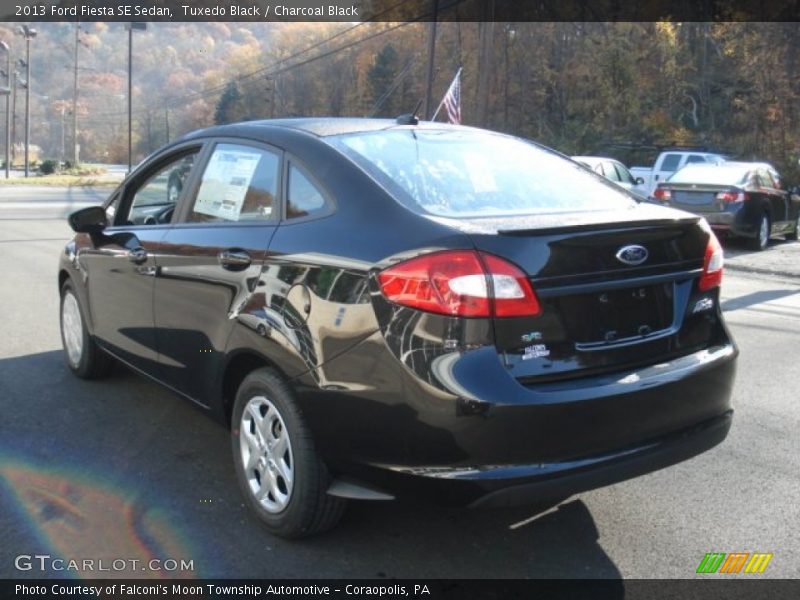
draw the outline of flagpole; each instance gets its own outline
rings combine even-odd
[[[463,67],[460,67],[457,72],[446,92],[433,115],[430,120],[435,122],[436,117],[443,105],[446,98],[452,87],[459,77]]]

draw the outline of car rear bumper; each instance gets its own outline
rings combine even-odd
[[[439,504],[478,507],[501,507],[520,506],[561,499],[574,494],[614,484],[670,466],[694,457],[721,443],[726,437],[731,426],[733,411],[729,411],[688,428],[615,451],[568,461],[518,465],[486,465],[468,468],[427,467],[391,468],[392,473],[368,477],[380,490],[389,492],[407,500],[430,500]]]
[[[527,468],[527,475],[517,467],[499,486],[492,480],[473,480],[477,484],[475,492],[484,493],[470,504],[474,507],[490,507],[522,505],[546,499],[554,499],[616,483],[684,461],[708,450],[725,440],[732,421],[732,410],[721,415],[683,431],[619,452],[561,464],[534,465]],[[515,483],[520,475],[524,475],[522,481]]]
[[[329,386],[337,391],[301,390],[304,412],[309,418],[322,454],[335,473],[344,474],[396,497],[455,505],[511,505],[556,497],[607,485],[681,462],[722,442],[730,426],[732,414],[730,403],[737,352],[733,343],[726,343],[655,365],[607,375],[555,383],[523,386],[508,375],[499,362],[488,357],[490,349],[461,354],[441,374],[460,395],[445,395],[419,383],[408,373],[394,390],[389,377],[377,368],[378,345],[367,345],[344,361],[351,373],[359,351],[366,350],[376,388],[346,391],[341,379],[332,385],[333,364],[325,371]]]
[[[749,218],[742,203],[728,206],[725,211],[719,212],[696,212],[706,219],[713,230],[745,237],[756,237],[758,234],[758,218]],[[687,210],[686,206],[681,209]]]

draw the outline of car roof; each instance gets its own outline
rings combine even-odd
[[[735,169],[740,171],[746,169],[755,169],[758,163],[733,162],[733,161],[726,160],[726,161],[715,163],[689,163],[683,166],[681,170],[686,169],[727,169],[731,171]]]
[[[757,168],[763,168],[768,169],[772,171],[776,171],[775,167],[768,163],[764,162],[756,162],[734,161],[727,161],[724,164],[731,166],[738,166],[744,168],[756,169]]]
[[[606,161],[615,162],[621,164],[619,160],[612,158],[608,157],[590,156],[572,156],[571,158],[576,161],[585,162],[598,163]]]
[[[187,135],[184,139],[211,136],[221,136],[246,132],[251,135],[265,134],[270,130],[276,128],[301,132],[318,137],[324,137],[352,133],[360,133],[399,128],[432,129],[458,129],[471,130],[475,128],[453,125],[445,123],[421,121],[415,125],[408,125],[400,124],[394,119],[320,117],[310,117],[306,118],[291,118],[248,121],[216,126],[195,131]]]

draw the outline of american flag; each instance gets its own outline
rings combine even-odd
[[[443,103],[448,115],[448,122],[455,124],[461,124],[461,89],[460,78],[461,70],[460,68],[443,98]]]

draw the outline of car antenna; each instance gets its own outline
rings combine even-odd
[[[400,125],[417,125],[419,122],[419,118],[417,114],[424,100],[420,99],[414,109],[413,112],[401,115],[396,118],[396,123]]]

